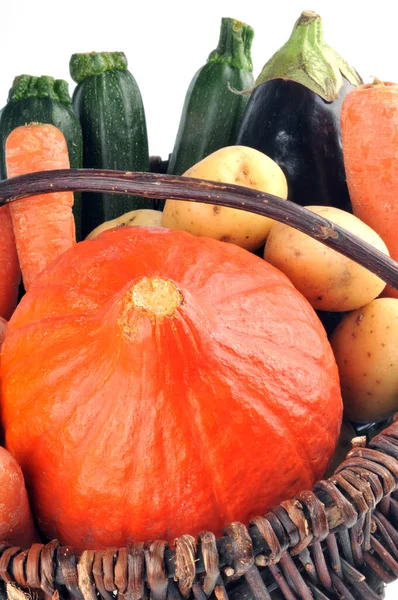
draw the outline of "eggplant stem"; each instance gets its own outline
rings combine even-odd
[[[246,187],[180,176],[151,173],[137,173],[111,170],[89,169],[65,169],[38,172],[8,179],[0,182],[0,206],[4,205],[22,198],[51,192],[70,191],[102,192],[118,194],[129,194],[163,200],[172,199],[199,202],[244,210],[282,222],[306,234],[343,255],[353,260],[379,277],[393,288],[398,289],[398,262],[394,260],[348,231],[317,214],[292,202],[273,195]]]

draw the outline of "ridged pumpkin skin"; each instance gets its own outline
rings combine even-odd
[[[35,513],[44,533],[78,549],[123,545],[132,540],[168,539],[206,529],[219,533],[232,519],[245,522],[302,489],[308,489],[324,474],[338,438],[342,408],[337,368],[325,332],[313,309],[283,274],[259,258],[236,246],[180,232],[162,229],[120,228],[108,231],[67,251],[37,279],[21,302],[8,326],[1,364],[3,417],[7,447],[21,464],[31,492]],[[168,315],[155,314],[147,308],[153,289],[158,310],[171,308]],[[172,294],[164,294],[158,278],[172,287]]]

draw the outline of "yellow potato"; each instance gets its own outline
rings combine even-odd
[[[360,265],[305,234],[283,223],[275,223],[268,237],[263,257],[287,275],[299,291],[304,295],[314,308],[318,310],[344,312],[356,309],[370,302],[380,294],[386,285],[382,280]],[[307,206],[306,208],[326,218],[353,233],[379,250],[388,255],[387,247],[378,234],[352,214],[337,208],[317,206]]]
[[[246,211],[201,203],[168,199],[165,204],[162,219],[162,225],[167,228],[183,230],[197,236],[203,236],[233,243],[249,250],[254,251],[262,246],[269,233],[273,220]],[[240,146],[231,146],[220,149],[208,156],[185,172],[185,176],[226,183],[230,183],[271,193],[286,199],[287,195],[287,184],[285,176],[281,169],[274,161],[264,154],[251,148]]]
[[[136,226],[159,227],[161,226],[161,219],[162,213],[159,211],[148,209],[138,209],[124,214],[117,218],[103,223],[96,228],[88,235],[86,239],[91,239],[97,236],[104,231],[108,229],[124,226]]]
[[[339,370],[345,415],[349,419],[358,423],[378,421],[398,411],[398,299],[386,298],[378,298],[361,308],[345,316],[333,333],[330,340]]]

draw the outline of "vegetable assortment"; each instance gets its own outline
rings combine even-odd
[[[121,195],[87,192],[60,191],[19,199],[0,207],[0,357],[1,411],[5,448],[0,447],[0,534],[18,545],[53,536],[79,551],[159,538],[172,543],[175,537],[209,529],[218,535],[230,521],[246,522],[316,483],[336,461],[358,423],[379,422],[398,411],[397,376],[398,293],[376,274],[289,225],[289,217],[274,219],[219,203],[167,198],[164,205],[149,198],[131,196],[123,187]],[[0,166],[2,178],[79,166],[145,173],[161,166],[171,182],[175,174],[201,181],[240,185],[262,203],[261,191],[278,197],[288,213],[293,201],[329,221],[321,231],[326,240],[340,225],[386,255],[397,259],[396,228],[398,84],[377,81],[364,85],[359,75],[323,40],[321,18],[311,11],[303,11],[288,41],[266,64],[255,82],[252,73],[251,50],[254,29],[229,17],[222,20],[218,45],[194,76],[187,91],[170,161],[150,160],[143,98],[123,52],[96,52],[72,55],[69,69],[76,86],[71,100],[66,82],[47,77],[17,76],[0,116]],[[17,492],[2,498],[10,476],[20,491],[21,505],[11,503]],[[328,333],[322,323],[332,313],[337,317]],[[26,293],[18,304],[21,275]]]

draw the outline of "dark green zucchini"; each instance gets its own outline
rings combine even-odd
[[[89,168],[98,168],[145,172],[149,171],[149,161],[147,132],[144,108],[139,88],[133,76],[128,70],[127,57],[122,52],[73,54],[70,61],[70,75],[77,84],[73,96],[73,105],[81,123],[83,135],[83,166]],[[153,200],[130,196],[117,196],[110,194],[92,194],[83,194],[83,234],[86,235],[103,222],[114,219],[129,211],[141,208],[153,208]]]
[[[11,131],[17,127],[33,122],[52,124],[62,131],[67,143],[71,168],[81,168],[83,154],[82,133],[79,120],[73,110],[67,82],[47,76],[38,77],[27,75],[21,75],[15,78],[9,93],[7,103],[0,113],[0,174],[2,179],[7,178],[5,159],[5,142]],[[76,238],[81,240],[81,201],[80,194],[75,194],[73,209],[76,227]]]
[[[251,27],[239,21],[229,18],[223,18],[221,22],[220,36],[218,46],[209,56],[206,64],[197,71],[187,91],[175,143],[168,166],[168,174],[181,175],[189,168],[211,153],[223,147],[235,144],[241,119],[249,96],[234,93],[234,90],[241,91],[253,88],[254,82],[252,72],[251,47],[254,33]]]

